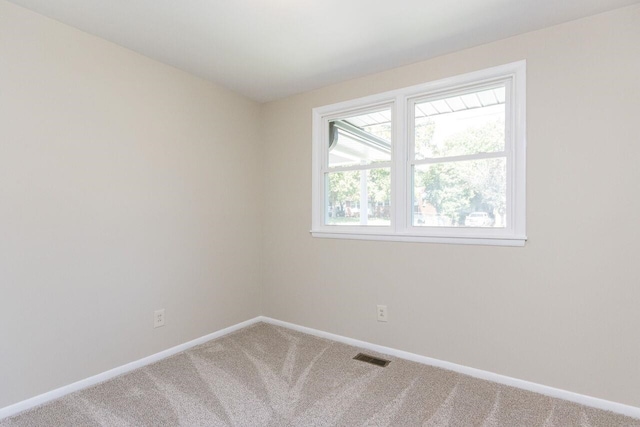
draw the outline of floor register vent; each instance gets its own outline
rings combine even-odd
[[[359,353],[352,359],[356,360],[361,361],[372,364],[382,367],[386,367],[390,362],[391,361],[375,357],[361,353]]]

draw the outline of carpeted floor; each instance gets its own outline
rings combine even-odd
[[[640,427],[640,420],[633,419],[404,360],[382,356],[393,361],[385,368],[353,360],[360,349],[264,323],[259,323],[109,381],[0,422],[0,427],[18,426],[373,426],[474,426],[613,427],[617,426]]]

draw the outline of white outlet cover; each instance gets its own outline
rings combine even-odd
[[[381,322],[387,322],[388,320],[388,310],[386,305],[377,305],[377,320]]]
[[[156,310],[154,313],[154,328],[156,328],[161,327],[165,325],[165,309],[159,309],[161,310]]]

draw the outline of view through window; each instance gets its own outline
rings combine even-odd
[[[458,95],[433,100],[416,102],[414,106],[414,139],[412,164],[414,191],[412,222],[414,226],[479,227],[505,227],[507,221],[506,210],[506,190],[505,113],[505,85],[479,89]]]
[[[313,109],[313,190],[312,235],[318,237],[520,246],[525,244],[526,114],[526,63],[520,61],[445,79]]]
[[[329,170],[326,176],[327,200],[326,224],[334,225],[390,225],[391,179],[390,172],[392,143],[391,110],[387,108],[379,111],[372,111],[330,121],[328,134]]]

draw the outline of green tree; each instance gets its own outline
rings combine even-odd
[[[331,206],[339,206],[343,209],[345,201],[354,201],[359,199],[360,185],[360,171],[344,171],[342,172],[329,173],[329,202]]]
[[[373,215],[383,217],[388,215],[388,212],[383,208],[379,216],[375,208],[377,206],[385,207],[390,205],[391,191],[390,168],[377,168],[375,169],[368,170],[367,180],[367,184],[369,203],[374,209]]]
[[[495,210],[504,211],[506,203],[506,170],[504,157],[471,161],[450,162],[436,163],[417,167],[415,179],[416,197],[420,197],[435,207],[438,213],[450,217],[453,223],[461,223],[466,215],[473,211],[486,211],[492,214]],[[504,120],[495,120],[478,127],[470,128],[448,137],[441,146],[431,144],[429,140],[423,143],[430,149],[430,157],[452,156],[500,151],[504,150]]]

